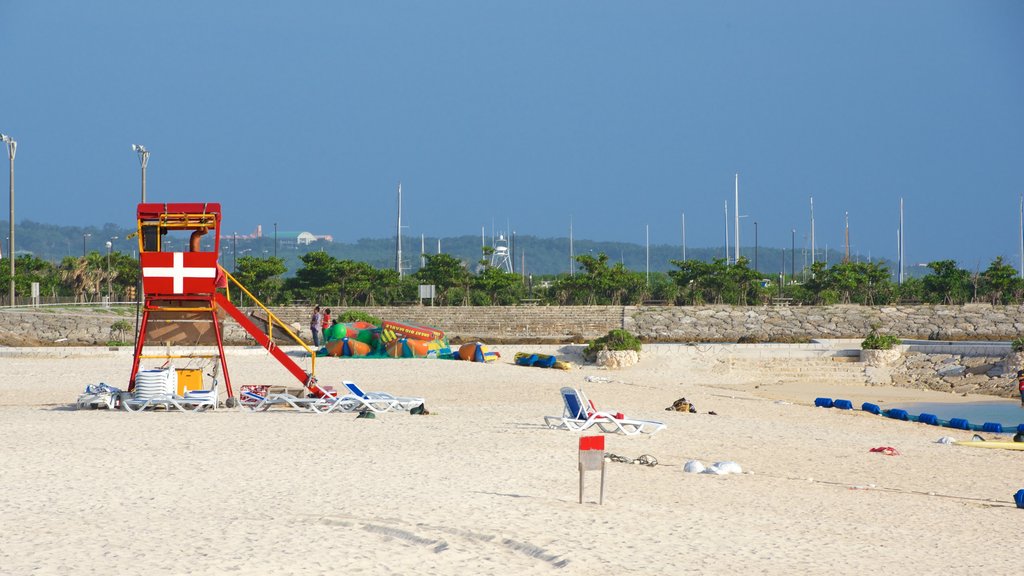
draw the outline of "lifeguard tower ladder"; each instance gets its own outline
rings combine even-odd
[[[216,345],[227,396],[227,405],[232,406],[237,402],[231,383],[224,352],[218,310],[222,310],[233,318],[307,388],[313,390],[315,383],[315,354],[306,344],[218,264],[220,240],[221,207],[219,203],[143,203],[138,205],[137,215],[141,273],[145,300],[128,389],[133,391],[141,359],[197,358],[195,355],[143,355],[147,341],[163,344]],[[229,282],[248,295],[267,315],[267,333],[261,329],[231,302],[228,293]],[[305,371],[274,343],[273,332],[275,325],[310,353],[312,364],[310,372]],[[190,232],[186,251],[172,251],[165,237],[171,231]],[[202,238],[211,232],[213,236],[207,250],[202,250]]]

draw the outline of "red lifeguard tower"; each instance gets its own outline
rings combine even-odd
[[[198,357],[166,354],[145,356],[142,351],[148,342],[169,345],[215,345],[227,394],[227,406],[236,404],[224,353],[219,311],[227,312],[307,388],[313,389],[315,382],[315,353],[218,264],[220,240],[221,207],[219,203],[143,203],[138,205],[137,213],[139,248],[144,305],[128,390],[132,391],[142,358],[172,359]],[[273,342],[273,330],[275,325],[308,351],[312,359],[312,371],[306,372]],[[267,314],[266,333],[229,301],[228,283],[233,283]],[[173,245],[166,238],[170,232],[176,239]],[[187,246],[178,245],[185,242],[182,234],[188,234]]]

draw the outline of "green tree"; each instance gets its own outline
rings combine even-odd
[[[1015,300],[1019,291],[1020,280],[1017,276],[1017,271],[1011,266],[1004,263],[1002,257],[998,256],[981,275],[982,292],[992,304],[1006,304]]]
[[[603,252],[596,255],[577,255],[576,260],[582,269],[581,273],[559,279],[552,284],[551,290],[559,304],[584,304],[588,305],[603,304],[633,304],[643,302],[649,292],[643,275],[626,269],[620,262],[608,267],[609,257]]]
[[[54,295],[61,288],[58,271],[54,265],[33,255],[23,254],[17,257],[15,261],[15,291],[17,299],[28,299],[31,295],[31,285],[34,281],[39,283],[41,297]],[[0,259],[0,291],[4,296],[8,296],[10,283],[10,276],[9,261]]]
[[[519,276],[494,267],[486,266],[481,272],[471,279],[471,289],[482,294],[485,305],[509,305],[514,303],[523,295],[523,286]]]
[[[749,268],[749,261],[742,256],[735,264],[730,265],[723,259],[715,259],[710,263],[697,260],[671,260],[672,264],[680,269],[668,272],[678,286],[683,302],[696,305],[706,303],[746,305],[763,301],[768,295],[767,291],[760,286],[760,273]]]
[[[426,264],[413,275],[422,284],[431,284],[435,286],[435,300],[437,304],[444,305],[451,304],[449,296],[453,293],[453,289],[459,289],[463,299],[463,304],[468,296],[468,292],[470,281],[470,274],[463,262],[450,255],[442,253],[433,255],[425,254]]]
[[[272,257],[260,258],[252,256],[244,256],[238,259],[236,278],[242,285],[266,305],[275,304],[280,304],[284,286],[282,276],[286,271],[284,260],[278,257]]]
[[[958,268],[954,260],[944,260],[929,263],[928,267],[933,271],[923,278],[923,295],[926,302],[940,304],[962,304],[967,301],[971,292],[971,284],[970,273],[966,270]]]
[[[303,264],[302,268],[297,269],[294,277],[286,281],[286,286],[296,294],[313,303],[332,303],[341,289],[336,280],[339,273],[339,261],[325,252],[316,251],[303,254],[299,258]]]

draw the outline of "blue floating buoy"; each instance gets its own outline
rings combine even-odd
[[[906,410],[900,409],[890,409],[883,414],[888,418],[895,419],[905,421],[909,421],[909,415]]]
[[[949,427],[964,430],[970,430],[971,427],[967,419],[959,418],[954,418],[949,421]]]
[[[986,432],[995,433],[1003,433],[1003,428],[1000,423],[989,422],[985,422],[982,427],[982,431]]]
[[[820,397],[815,399],[814,405],[817,407],[829,408],[833,407],[833,399],[824,397]]]
[[[940,425],[937,416],[933,414],[923,413],[918,416],[918,422],[930,425],[936,426]]]
[[[880,407],[875,404],[866,402],[861,405],[861,410],[872,414],[879,415],[881,411]]]
[[[845,410],[851,410],[853,406],[851,401],[843,399],[835,399],[833,406],[838,409]]]
[[[1015,503],[1018,508],[1024,508],[1024,488],[1016,492],[1014,496]]]

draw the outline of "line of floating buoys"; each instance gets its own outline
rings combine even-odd
[[[979,431],[993,433],[1006,433],[1014,431],[1024,434],[1024,423],[1020,424],[1015,427],[1007,426],[994,422],[986,422],[980,425],[971,423],[965,418],[953,418],[949,420],[940,420],[934,414],[925,413],[915,416],[902,409],[893,409],[883,410],[876,404],[865,402],[860,406],[862,411],[896,420],[916,422],[929,425],[945,427],[969,431]],[[843,410],[852,410],[852,402],[848,400],[819,397],[814,400],[814,407],[831,408],[837,408]]]

